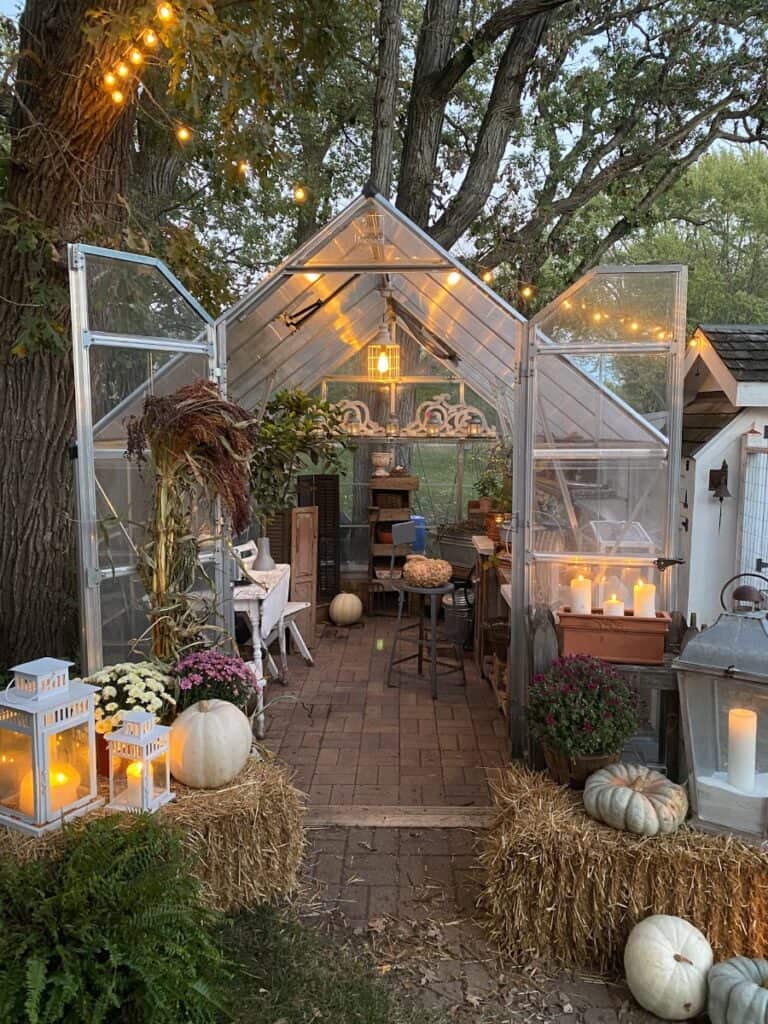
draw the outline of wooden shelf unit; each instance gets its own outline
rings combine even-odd
[[[374,592],[392,590],[391,580],[379,579],[376,575],[376,568],[389,570],[394,544],[380,542],[377,537],[377,526],[409,521],[411,517],[411,496],[419,487],[419,478],[414,476],[373,477],[369,482],[369,562],[368,585],[368,612],[372,614],[372,598]],[[405,555],[395,555],[396,567],[404,565]]]

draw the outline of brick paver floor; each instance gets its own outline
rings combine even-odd
[[[465,657],[467,687],[458,686],[459,674],[440,677],[438,701],[431,700],[428,680],[399,673],[397,689],[385,686],[385,673],[394,626],[393,618],[371,617],[359,628],[320,627],[313,651],[315,665],[307,668],[297,656],[291,655],[289,685],[284,689],[276,683],[268,688],[267,700],[286,696],[269,709],[266,745],[296,770],[295,784],[309,795],[311,805],[489,806],[487,774],[507,760],[506,725],[488,683],[480,678],[470,654]]]

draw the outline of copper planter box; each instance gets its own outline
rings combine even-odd
[[[599,608],[590,615],[572,614],[567,608],[559,613],[562,655],[582,654],[595,656],[607,662],[633,664],[658,665],[663,664],[664,657],[665,637],[672,617],[666,612],[657,612],[655,618],[636,618],[631,611],[625,613],[623,617],[605,617]]]

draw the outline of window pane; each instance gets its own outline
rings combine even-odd
[[[532,550],[582,552],[611,556],[656,557],[663,553],[667,503],[667,461],[661,457],[632,459],[572,460],[536,459],[534,471],[534,504]]]
[[[82,724],[48,735],[49,800],[48,817],[50,818],[90,793],[90,764],[89,731],[87,724]]]
[[[99,256],[86,255],[86,266],[89,327],[91,331],[139,336],[171,338],[182,340],[194,340],[205,333],[205,321],[159,270],[151,266]]]
[[[29,816],[34,817],[34,791],[32,775],[32,735],[11,729],[0,729],[0,804],[11,809],[20,811]],[[18,713],[11,711],[11,716]]]
[[[657,609],[661,611],[660,586],[660,575],[654,566],[632,566],[619,563],[608,566],[590,562],[588,557],[577,562],[535,561],[532,586],[534,603],[547,604],[555,610],[571,605],[570,582],[575,577],[580,575],[592,581],[592,608],[600,608],[603,602],[615,596],[624,603],[626,611],[633,608],[633,587],[640,579],[657,586]]]

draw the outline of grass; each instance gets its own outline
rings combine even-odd
[[[324,938],[303,925],[287,912],[261,907],[231,919],[225,938],[229,956],[240,965],[233,1000],[238,1024],[314,1024],[321,1021],[331,1021],[335,1024],[424,1024],[439,1023],[422,1009],[408,1007],[395,997],[384,980],[376,975],[371,960],[362,949],[358,952]]]

